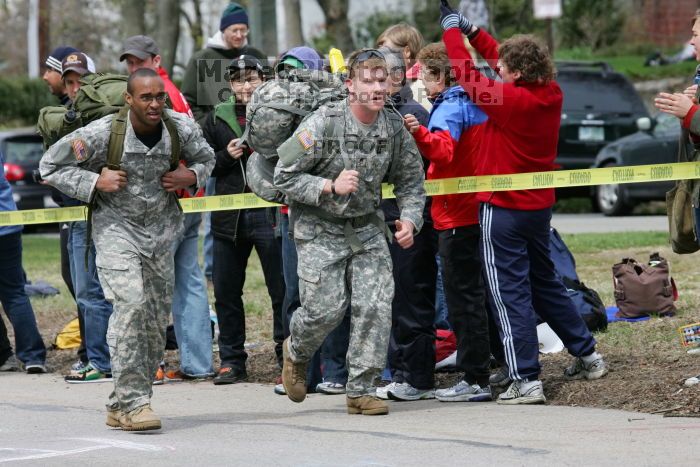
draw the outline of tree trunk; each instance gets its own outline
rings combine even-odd
[[[123,38],[126,38],[135,35],[145,34],[146,29],[145,22],[145,2],[142,0],[120,0],[122,17],[122,21],[121,24],[123,28]]]
[[[178,0],[160,0],[157,4],[157,27],[155,39],[160,49],[161,61],[161,66],[172,76],[180,30],[180,9]]]
[[[39,48],[40,68],[44,66],[44,61],[48,56],[51,51],[50,44],[50,4],[49,0],[39,0]]]
[[[262,0],[249,4],[248,9],[250,24],[250,35],[248,36],[250,45],[260,50],[268,55],[276,55],[278,50],[277,43],[276,12],[276,4],[275,0]]]
[[[348,19],[348,8],[349,0],[317,0],[324,13],[326,20],[326,31],[334,46],[346,53],[353,51],[355,47]]]
[[[180,8],[180,13],[187,23],[194,46],[194,52],[202,49],[204,42],[202,23],[201,5],[199,0],[192,0],[194,12],[194,18],[190,17],[184,9]]]
[[[285,17],[285,30],[286,36],[284,40],[283,48],[286,50],[304,44],[301,16],[301,11],[300,0],[283,0]]]

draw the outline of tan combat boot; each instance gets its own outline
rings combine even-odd
[[[305,399],[307,390],[306,385],[306,375],[307,363],[296,363],[292,361],[289,355],[289,346],[291,345],[290,336],[283,343],[283,359],[282,382],[288,398],[294,402],[300,403]]]
[[[123,416],[123,412],[118,408],[108,409],[106,421],[106,425],[113,428],[121,428],[120,418]]]
[[[389,410],[387,403],[375,396],[364,395],[364,396],[353,398],[348,396],[346,399],[348,414],[377,415],[384,415],[388,414]]]
[[[121,425],[121,428],[126,431],[138,431],[155,430],[161,428],[161,419],[154,413],[149,404],[147,404],[122,415],[119,420]]]

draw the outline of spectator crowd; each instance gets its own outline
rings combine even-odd
[[[376,39],[376,48],[358,50],[349,57],[346,70],[331,70],[322,53],[301,44],[272,59],[248,43],[248,16],[244,8],[232,1],[222,13],[219,30],[189,61],[179,90],[162,67],[159,45],[149,36],[125,37],[119,59],[125,66],[125,107],[47,144],[40,170],[45,182],[55,187],[62,206],[88,205],[89,221],[61,226],[63,278],[74,296],[81,325],[82,348],[65,381],[75,384],[109,382],[115,386],[107,405],[107,425],[128,430],[160,429],[161,421],[151,408],[152,384],[185,380],[211,381],[218,386],[247,381],[246,312],[243,299],[248,261],[255,248],[271,303],[274,348],[279,374],[273,391],[301,403],[309,392],[346,395],[348,414],[388,414],[387,399],[406,401],[434,399],[444,402],[496,402],[504,405],[545,403],[535,326],[543,320],[556,332],[573,358],[563,375],[571,379],[599,379],[609,371],[591,333],[571,302],[548,254],[554,189],[451,194],[425,197],[423,180],[554,170],[563,98],[549,50],[531,35],[517,35],[501,43],[443,2],[440,7],[444,41],[425,45],[419,30],[405,23],[390,26]],[[251,193],[255,150],[249,140],[250,111],[257,89],[274,82],[283,87],[304,73],[341,76],[344,96],[307,114],[277,151],[268,181],[283,195],[283,207],[181,214],[177,198]],[[14,353],[0,319],[0,371],[46,372],[46,351],[23,287],[21,226],[0,227],[0,298],[16,334]],[[101,76],[86,51],[61,45],[47,57],[44,80],[68,113],[81,88]],[[451,387],[435,388],[437,328],[451,329],[456,337],[456,368],[463,376]],[[656,103],[661,110],[676,115],[695,137],[697,85],[682,94],[662,94]],[[179,350],[178,366],[169,369],[162,360],[167,328],[171,319]],[[207,281],[213,285],[220,365],[214,368]],[[225,64],[225,80],[213,83],[202,69],[212,59]],[[15,210],[8,182],[0,177],[0,210]],[[381,182],[394,183],[396,199],[381,199]],[[199,231],[204,231],[204,268],[198,262]],[[387,384],[377,388],[382,373]]]

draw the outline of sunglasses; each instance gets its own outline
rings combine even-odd
[[[384,55],[376,49],[364,49],[356,55],[348,65],[348,69],[352,69],[356,65],[373,58],[377,58],[383,61],[385,61]]]

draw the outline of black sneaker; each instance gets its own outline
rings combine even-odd
[[[228,367],[221,367],[214,378],[212,383],[215,385],[232,384],[241,382],[246,381],[248,377],[247,373],[245,369],[240,369]]]
[[[25,365],[25,369],[26,373],[31,374],[44,374],[49,372],[44,364],[28,364],[30,365]]]

